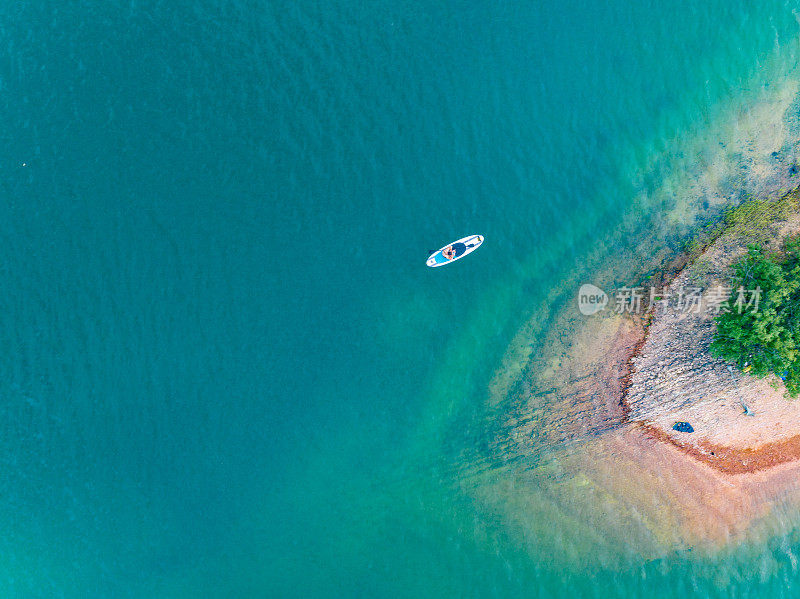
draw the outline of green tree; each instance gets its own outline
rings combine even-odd
[[[733,292],[726,306],[727,310],[717,317],[715,335],[710,349],[713,355],[736,363],[742,368],[749,367],[750,374],[761,378],[773,373],[784,380],[789,395],[794,397],[800,394],[800,240],[791,240],[786,243],[782,253],[768,253],[758,246],[749,246],[747,255],[734,266]],[[740,291],[748,292],[760,289],[759,306],[743,306],[740,300]]]

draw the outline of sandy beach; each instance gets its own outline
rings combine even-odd
[[[787,400],[782,382],[775,377],[760,379],[747,375],[734,366],[710,355],[708,350],[714,334],[714,311],[704,295],[703,301],[693,311],[679,310],[673,304],[661,303],[654,306],[646,337],[631,361],[633,366],[624,396],[628,419],[655,438],[669,443],[719,471],[734,474],[761,470],[800,458],[800,401]],[[800,218],[796,210],[797,196],[793,193],[780,200],[781,211],[766,213],[775,207],[765,204],[753,219],[766,219],[758,225],[762,231],[734,227],[726,231],[671,282],[671,289],[703,288],[707,290],[728,285],[732,266],[744,253],[753,233],[759,235],[770,249],[778,250],[783,239],[800,233]],[[680,432],[673,429],[676,422],[688,422],[695,432]]]

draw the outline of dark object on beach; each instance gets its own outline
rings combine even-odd
[[[694,430],[692,426],[687,422],[677,422],[672,426],[673,430],[680,432],[692,433]]]

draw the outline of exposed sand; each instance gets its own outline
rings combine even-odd
[[[775,377],[759,379],[746,375],[722,360],[712,357],[708,351],[714,332],[713,315],[702,306],[699,312],[687,313],[665,305],[658,305],[654,310],[646,340],[633,360],[633,369],[625,396],[629,421],[639,424],[655,438],[669,442],[720,471],[732,473],[752,472],[800,458],[800,401],[787,400],[782,382]],[[746,251],[745,242],[734,234],[724,234],[695,261],[681,272],[672,283],[671,288],[702,286],[706,289],[727,284],[731,265]],[[774,223],[771,245],[776,250],[784,236],[800,233],[800,215],[795,213]],[[674,423],[688,421],[694,429],[693,434],[672,430]]]

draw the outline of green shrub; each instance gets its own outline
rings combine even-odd
[[[717,327],[711,347],[711,353],[716,356],[734,362],[754,376],[764,377],[772,373],[784,380],[789,395],[794,397],[800,394],[800,241],[794,240],[786,242],[783,253],[767,253],[759,246],[749,246],[747,255],[735,266],[731,297],[725,305],[727,310],[716,318]],[[738,290],[760,290],[757,308],[741,306]]]

